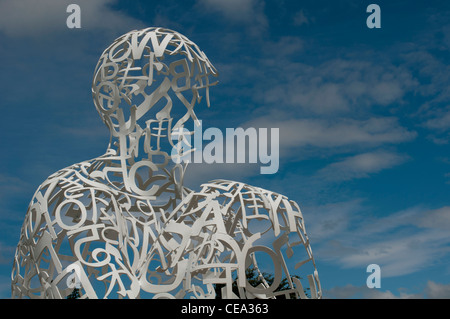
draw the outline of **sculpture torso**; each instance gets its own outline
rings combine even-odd
[[[102,161],[93,160],[73,165],[50,176],[39,188],[33,198],[25,221],[15,265],[17,270],[22,276],[21,283],[15,283],[19,289],[12,291],[16,297],[28,296],[33,297],[59,298],[65,297],[74,287],[67,284],[67,277],[73,270],[69,265],[77,264],[86,298],[100,298],[121,296],[131,298],[139,297],[138,274],[146,260],[152,241],[156,239],[160,230],[177,201],[173,188],[154,192],[160,196],[139,195],[121,188],[108,178]],[[97,282],[102,278],[112,281],[101,296]],[[37,272],[31,267],[21,267],[19,263],[30,262],[40,265],[41,271]],[[24,291],[19,286],[32,288]],[[125,276],[128,280],[119,279]]]
[[[303,286],[295,274],[295,269],[309,267],[308,281],[312,297],[321,297],[320,284],[300,209],[296,203],[279,194],[239,182],[219,180],[203,184],[200,192],[190,191],[182,185],[186,166],[172,162],[170,152],[162,146],[170,146],[174,129],[183,127],[188,119],[197,120],[192,107],[200,100],[199,89],[211,86],[208,77],[215,72],[203,52],[185,37],[171,30],[151,28],[132,32],[118,39],[103,53],[94,76],[93,95],[97,109],[111,132],[111,140],[106,155],[67,167],[50,176],[37,190],[28,209],[15,257],[12,278],[12,297],[49,298],[65,298],[78,288],[82,298],[215,298],[218,293],[224,298],[244,298],[305,297]],[[251,267],[261,278],[256,288],[247,281],[246,272]],[[176,98],[184,104],[186,113],[176,119],[172,109]],[[164,64],[164,56],[178,51],[187,58]],[[274,273],[271,283],[261,276],[268,262]],[[288,289],[276,291],[284,275]],[[153,117],[143,117],[153,108],[159,110]],[[142,57],[147,61],[140,67],[135,62]],[[156,74],[164,76],[158,83]],[[132,98],[141,96],[134,105]],[[184,86],[178,82],[184,76]],[[155,88],[150,92],[146,91],[149,86]],[[191,94],[190,102],[186,92]]]

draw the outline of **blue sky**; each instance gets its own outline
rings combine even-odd
[[[220,84],[211,89],[211,108],[195,110],[205,127],[280,127],[280,169],[276,175],[261,175],[256,165],[194,165],[189,172],[188,185],[194,188],[214,178],[234,179],[282,193],[300,203],[326,298],[450,298],[450,151],[450,6],[447,1],[319,1],[247,0],[132,1],[100,0],[0,0],[0,86],[0,122],[2,154],[0,158],[0,228],[0,298],[10,297],[9,279],[14,251],[28,204],[36,189],[47,176],[64,167],[103,154],[108,142],[108,133],[93,105],[90,89],[94,69],[101,52],[117,37],[133,29],[155,26],[170,28],[183,34],[199,45],[219,71]],[[77,3],[81,9],[81,29],[68,29],[66,8],[69,3]],[[373,262],[381,266],[381,289],[368,289],[366,267]],[[368,29],[366,8],[372,2],[381,7],[381,29]]]

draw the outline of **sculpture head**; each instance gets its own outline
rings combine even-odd
[[[201,101],[203,91],[206,96],[206,102],[209,108],[209,87],[218,83],[212,81],[212,77],[217,77],[217,71],[197,45],[184,36],[172,30],[161,28],[147,28],[147,29],[131,31],[116,39],[102,54],[96,67],[92,87],[94,103],[102,119],[111,131],[112,136],[119,137],[141,134],[147,130],[148,134],[154,136],[155,143],[149,147],[159,151],[161,135],[158,138],[156,131],[162,132],[165,138],[170,141],[170,132],[183,127],[188,120],[198,121],[194,111],[194,106]],[[165,153],[171,153],[168,149]]]

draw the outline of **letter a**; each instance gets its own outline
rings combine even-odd
[[[381,288],[381,273],[380,266],[376,264],[372,264],[367,267],[367,272],[371,272],[371,273],[368,277],[366,283],[368,288]]]
[[[78,4],[71,4],[67,6],[67,10],[65,11],[68,13],[72,12],[71,13],[67,18],[66,23],[68,28],[72,29],[75,28],[81,28],[81,10]]]
[[[366,12],[368,13],[373,12],[368,17],[366,21],[367,27],[371,29],[376,28],[381,28],[381,10],[378,4],[370,4],[367,8]]]

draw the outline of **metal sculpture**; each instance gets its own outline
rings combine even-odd
[[[202,185],[198,192],[183,187],[183,178],[187,165],[172,160],[173,132],[199,123],[193,108],[202,98],[199,92],[204,92],[209,107],[209,87],[215,85],[216,69],[197,45],[179,33],[164,28],[148,28],[127,33],[116,40],[102,54],[95,71],[92,90],[95,106],[112,135],[105,155],[61,169],[43,182],[33,196],[21,232],[12,270],[12,298],[19,298],[257,298],[321,298],[321,288],[300,208],[296,203],[277,193],[233,181],[217,180]],[[310,271],[306,278],[309,288],[304,287],[296,272],[299,268]],[[257,280],[250,281],[247,277],[249,268],[255,272]],[[272,276],[263,276],[266,271]]]

